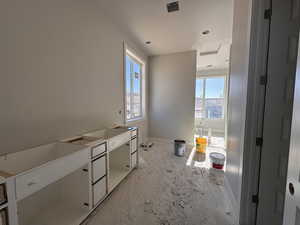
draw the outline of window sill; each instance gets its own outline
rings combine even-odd
[[[224,120],[224,118],[194,118],[198,120],[209,121],[213,121]]]
[[[146,121],[146,118],[142,117],[139,117],[137,118],[126,120],[127,125],[129,123],[141,122]]]

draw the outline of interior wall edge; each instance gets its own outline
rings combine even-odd
[[[228,197],[233,210],[232,215],[234,219],[233,218],[234,224],[234,225],[238,225],[239,223],[239,209],[238,202],[237,202],[235,197],[233,193],[228,180],[225,173],[224,179],[224,183],[225,191]]]

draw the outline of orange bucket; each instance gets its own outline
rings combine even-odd
[[[204,153],[206,152],[207,140],[208,139],[199,137],[197,138],[196,139],[196,148],[197,152]]]

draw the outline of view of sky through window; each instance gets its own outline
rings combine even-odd
[[[224,117],[224,96],[225,78],[220,76],[221,77],[196,78],[196,87],[195,94],[196,98],[195,107],[195,117],[203,119],[220,119]]]
[[[126,76],[125,74],[126,80],[126,118],[129,119],[134,119],[140,117],[141,117],[142,113],[142,98],[141,92],[142,92],[141,88],[142,80],[142,64],[127,54],[126,57]]]

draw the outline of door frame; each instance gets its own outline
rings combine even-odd
[[[264,11],[270,8],[272,11],[272,0],[252,0],[251,36],[250,46],[249,73],[247,91],[247,105],[245,125],[245,131],[243,155],[242,181],[240,205],[240,209],[237,220],[237,224],[242,224],[253,225],[257,224],[258,212],[263,213],[264,209],[258,208],[260,180],[261,171],[262,159],[261,155],[265,108],[265,104],[268,67],[272,65],[268,65],[269,53],[269,48],[271,25],[270,11]]]
[[[268,223],[276,225],[281,225],[283,220],[283,213],[286,183],[286,179],[290,139],[290,135],[293,104],[296,65],[297,61],[295,57],[297,55],[299,30],[299,7],[296,7],[300,0],[292,0],[286,1],[276,0],[272,0],[270,39],[268,66],[267,92],[265,106],[265,112],[266,118],[264,122],[263,145],[261,155],[261,164],[259,190],[259,199],[257,219],[257,224],[259,225]]]
[[[239,210],[238,215],[235,215],[237,224],[256,225],[257,209],[257,203],[253,202],[255,196],[258,195],[261,152],[261,146],[258,145],[257,138],[262,137],[264,117],[265,94],[266,90],[265,84],[262,82],[267,73],[268,52],[269,44],[270,20],[265,18],[265,11],[271,7],[271,0],[252,0],[251,9],[252,10],[249,58],[249,65],[247,91],[247,104],[245,125],[244,146],[242,157],[243,157],[241,195]]]

